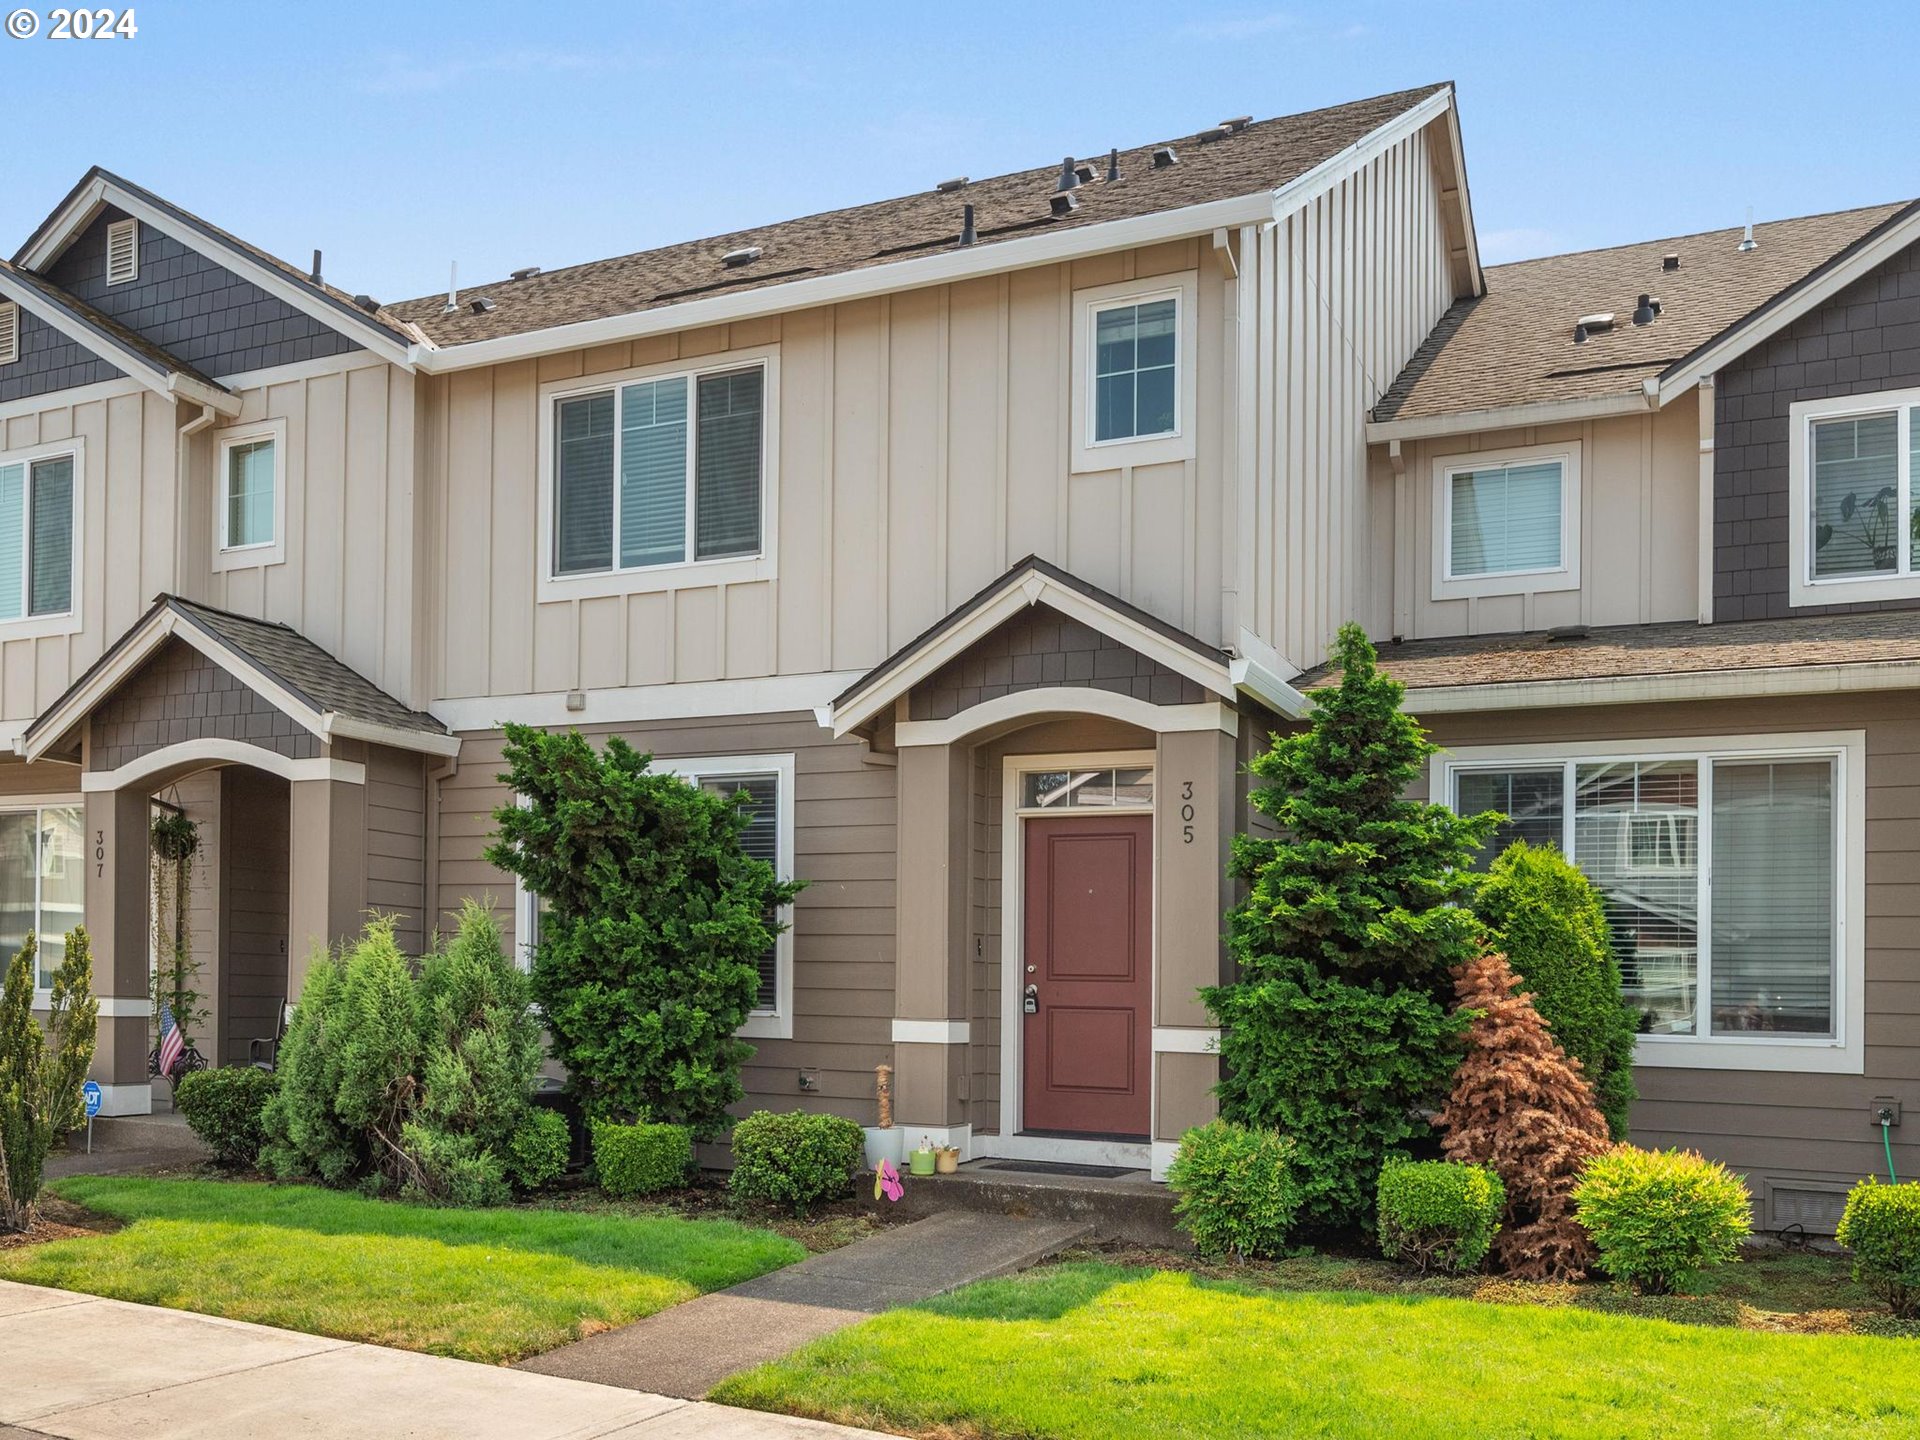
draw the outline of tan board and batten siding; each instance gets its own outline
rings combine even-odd
[[[1749,1177],[1764,1223],[1774,1227],[1799,1220],[1812,1230],[1831,1230],[1837,1200],[1854,1180],[1884,1168],[1879,1131],[1870,1123],[1869,1102],[1874,1096],[1895,1096],[1910,1114],[1920,1105],[1920,886],[1920,720],[1910,694],[1851,695],[1842,714],[1829,696],[1433,716],[1430,723],[1435,740],[1446,747],[1549,742],[1575,748],[1582,742],[1640,738],[1659,742],[1705,735],[1765,734],[1790,743],[1792,733],[1863,729],[1866,738],[1865,1067],[1862,1075],[1636,1066],[1639,1100],[1630,1116],[1633,1140],[1643,1146],[1683,1145],[1701,1150]],[[1918,1164],[1916,1147],[1896,1130],[1893,1137],[1902,1175]],[[1408,707],[1418,713],[1417,691]]]

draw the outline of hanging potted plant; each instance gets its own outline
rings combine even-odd
[[[152,1010],[154,1018],[154,1046],[150,1056],[150,1071],[158,1075],[165,1014],[170,1012],[182,1035],[179,1057],[168,1070],[168,1080],[207,1064],[191,1039],[208,1016],[197,987],[200,966],[193,949],[190,919],[193,873],[200,842],[197,824],[175,806],[165,805],[152,821],[149,836],[153,932]]]

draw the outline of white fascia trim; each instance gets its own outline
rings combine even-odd
[[[17,262],[37,273],[58,256],[103,204],[111,204],[194,250],[212,255],[228,268],[285,303],[346,334],[394,364],[412,369],[408,346],[349,311],[315,299],[311,292],[291,280],[285,273],[209,234],[179,223],[164,212],[99,176],[62,211],[57,223]]]
[[[543,727],[619,724],[691,718],[726,718],[796,712],[815,713],[866,671],[840,671],[747,679],[673,683],[568,692],[560,691],[500,696],[439,699],[428,706],[429,712],[454,731],[487,731],[511,722]],[[569,692],[582,696],[581,709],[568,708]]]
[[[1255,698],[1286,719],[1303,719],[1311,708],[1310,699],[1265,666],[1249,658],[1234,658],[1229,664],[1229,677],[1235,688]]]
[[[1152,1049],[1155,1054],[1179,1053],[1184,1054],[1219,1054],[1221,1031],[1217,1028],[1169,1027],[1155,1026],[1152,1031]]]
[[[1919,239],[1920,235],[1920,209],[1887,229],[1851,256],[1779,304],[1741,325],[1684,363],[1683,367],[1658,377],[1657,392],[1660,405],[1696,384],[1702,375],[1716,373],[1757,344],[1774,335]]]
[[[1368,133],[1273,192],[1273,213],[1267,218],[1276,221],[1292,215],[1325,190],[1331,188],[1437,118],[1454,110],[1451,88],[1441,88],[1414,107]]]
[[[49,392],[16,400],[0,403],[0,423],[19,416],[73,407],[152,391],[152,387],[140,380],[129,378],[120,378],[65,390]]]
[[[296,382],[350,372],[361,369],[385,367],[394,363],[384,357],[368,350],[356,350],[282,365],[215,377],[219,384],[236,391]]]
[[[170,372],[167,377],[167,392],[170,397],[182,397],[228,419],[237,418],[243,409],[240,398],[222,389],[177,372]]]
[[[98,1015],[104,1018],[150,1018],[153,1013],[151,997],[146,996],[132,997],[100,997],[98,1001]]]
[[[906,661],[875,679],[872,684],[832,706],[831,727],[839,737],[873,716],[1024,609],[1040,602],[1124,644],[1227,700],[1238,693],[1226,666],[1208,659],[1038,571],[1029,571]]]
[[[1643,390],[1575,400],[1551,401],[1389,421],[1367,421],[1366,438],[1369,444],[1439,437],[1494,430],[1509,429],[1623,415],[1643,414],[1662,405],[1667,401],[1649,395]]]
[[[112,362],[143,387],[172,402],[177,394],[170,383],[175,373],[161,368],[148,358],[126,347],[109,335],[78,323],[32,287],[22,284],[0,270],[0,296],[13,301],[58,331]],[[34,397],[45,409],[48,396]]]
[[[1080,686],[1055,686],[1019,691],[984,702],[943,720],[897,722],[894,735],[897,748],[956,744],[984,730],[1015,721],[1054,715],[1094,716],[1119,721],[1157,734],[1209,731],[1238,735],[1239,715],[1231,706],[1217,701],[1183,705],[1156,705],[1132,696]]]
[[[451,759],[459,754],[461,742],[458,736],[411,730],[348,716],[335,712],[324,712],[321,716],[321,736],[329,743],[337,739],[355,740]]]
[[[82,773],[80,787],[85,794],[117,791],[184,763],[196,763],[208,767],[229,764],[246,765],[292,781],[325,780],[361,785],[365,784],[365,765],[329,758],[293,759],[247,742],[217,737],[206,737],[160,748],[111,771]]]
[[[970,1038],[970,1023],[966,1021],[905,1019],[895,1018],[892,1022],[892,1042],[897,1043],[953,1045],[969,1043]]]
[[[1852,693],[1920,688],[1920,659],[1836,665],[1787,666],[1660,675],[1514,682],[1408,689],[1404,708],[1416,716],[1446,713],[1481,713],[1507,710]]]

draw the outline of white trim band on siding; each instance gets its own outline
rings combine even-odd
[[[810,674],[716,681],[672,683],[579,691],[581,709],[568,708],[569,692],[560,691],[498,696],[450,698],[432,701],[429,711],[451,730],[464,732],[494,730],[509,722],[548,727],[701,718],[731,718],[754,715],[814,712],[866,672],[836,671]]]
[[[900,747],[954,744],[986,728],[1017,720],[1059,714],[1102,717],[1131,724],[1154,733],[1218,731],[1231,735],[1238,734],[1239,716],[1231,707],[1218,701],[1183,705],[1155,705],[1128,695],[1085,687],[1059,686],[1020,691],[991,699],[943,720],[898,722],[895,729],[895,744]]]
[[[146,996],[132,997],[101,997],[98,1001],[98,1015],[103,1018],[151,1018],[153,1011],[151,998]]]
[[[1219,1054],[1221,1035],[1219,1028],[1155,1027],[1152,1032],[1152,1049],[1155,1054]]]
[[[294,759],[246,742],[222,738],[208,737],[179,743],[153,751],[111,771],[82,773],[81,790],[86,793],[113,792],[181,764],[199,763],[204,767],[227,764],[241,764],[262,770],[290,781],[329,780],[352,784],[365,784],[365,765],[331,758]]]
[[[1920,688],[1920,659],[1829,665],[1785,666],[1671,674],[1492,683],[1473,685],[1409,688],[1404,704],[1408,712],[1420,717],[1445,713],[1482,713],[1509,710],[1849,693]]]
[[[967,1044],[970,1038],[970,1025],[969,1021],[932,1020],[895,1018],[892,1022],[891,1039],[895,1043],[934,1044]]]

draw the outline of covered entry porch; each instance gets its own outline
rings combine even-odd
[[[451,761],[459,743],[429,716],[413,713],[293,630],[166,595],[28,730],[22,745],[30,765],[63,759],[78,776],[83,915],[93,942],[95,990],[102,1002],[95,1070],[109,1114],[145,1114],[168,1089],[149,1080],[149,1056],[156,1042],[152,982],[155,949],[173,938],[155,933],[151,834],[155,815],[172,811],[192,822],[198,838],[191,897],[181,917],[198,971],[187,1037],[209,1065],[248,1063],[254,1040],[274,1038],[284,1004],[297,996],[311,954],[359,930],[370,911],[394,914],[404,947],[418,951],[426,929],[426,792],[428,771]]]

